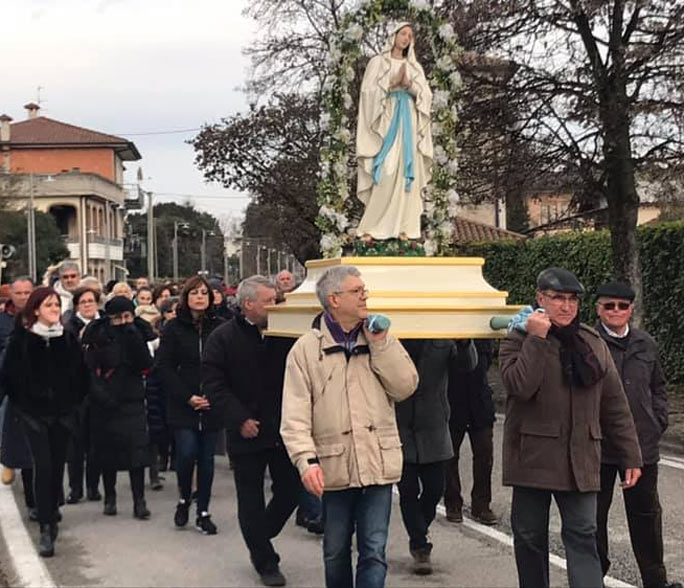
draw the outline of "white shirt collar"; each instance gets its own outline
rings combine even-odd
[[[621,335],[616,333],[610,329],[603,323],[601,323],[603,327],[609,336],[619,339],[626,338],[630,331],[629,324],[630,323],[627,323],[625,332]]]

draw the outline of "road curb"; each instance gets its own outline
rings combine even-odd
[[[52,587],[57,586],[43,561],[38,554],[34,544],[26,528],[14,496],[11,485],[0,485],[0,535],[7,558],[2,561],[8,569],[4,570],[9,585],[29,588],[40,587]]]

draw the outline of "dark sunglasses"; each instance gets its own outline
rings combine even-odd
[[[631,304],[630,302],[607,302],[605,303],[600,303],[604,309],[608,311],[612,311],[616,309],[616,308],[622,311],[628,310]]]

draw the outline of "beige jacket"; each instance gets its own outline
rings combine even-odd
[[[415,391],[418,381],[416,369],[402,345],[389,334],[384,344],[370,344],[360,332],[353,355],[348,360],[331,335],[324,320],[316,320],[314,328],[299,339],[288,355],[283,395],[281,434],[291,459],[300,472],[304,473],[313,459],[318,458],[323,471],[326,491],[395,483],[400,479],[402,471],[402,450],[395,417],[394,403],[406,399]]]

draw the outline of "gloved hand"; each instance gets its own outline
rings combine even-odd
[[[526,333],[526,323],[528,318],[531,314],[535,312],[532,306],[528,305],[519,311],[510,321],[508,327],[508,333],[515,329],[521,332]]]

